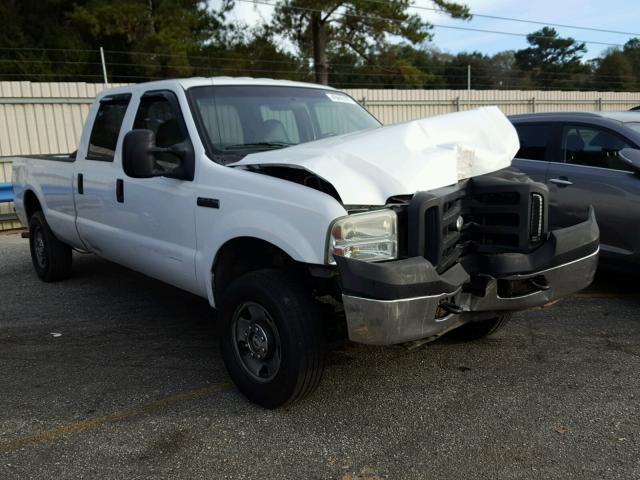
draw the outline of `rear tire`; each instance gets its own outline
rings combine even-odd
[[[51,230],[42,211],[37,211],[31,217],[29,223],[29,236],[30,250],[33,264],[36,272],[40,279],[46,282],[53,282],[69,278],[72,270],[72,251],[70,247],[57,239]]]
[[[463,325],[455,329],[448,333],[448,336],[457,340],[464,341],[475,341],[493,334],[504,327],[511,318],[512,314],[508,313],[491,319],[475,322],[471,322]]]
[[[222,329],[220,341],[223,359],[230,375],[237,387],[250,401],[269,409],[277,408],[303,398],[313,392],[319,384],[324,367],[324,337],[319,320],[319,316],[311,295],[295,278],[282,271],[267,269],[248,273],[234,281],[224,295],[220,314]]]

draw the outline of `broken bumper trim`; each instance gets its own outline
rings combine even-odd
[[[430,263],[421,258],[374,264],[345,259],[337,260],[342,279],[342,296],[350,340],[364,344],[387,345],[413,341],[431,337],[435,338],[465,323],[493,318],[507,311],[522,310],[543,305],[581,290],[591,284],[597,268],[599,250],[597,224],[592,212],[587,221],[569,228],[554,231],[555,255],[547,256],[538,268],[519,273],[503,273],[510,270],[509,258],[503,256],[498,273],[490,269],[472,274],[472,279],[460,263],[441,275],[437,274]],[[572,244],[562,240],[568,238],[575,239],[577,234],[581,241]],[[521,263],[521,253],[513,256],[515,263]],[[452,304],[457,311],[451,313]],[[557,264],[560,257],[564,263]]]
[[[402,343],[432,337],[437,337],[465,323],[495,317],[502,311],[520,310],[542,305],[587,287],[591,282],[597,266],[599,249],[586,257],[546,270],[524,275],[518,275],[499,280],[521,280],[544,276],[550,288],[517,297],[503,298],[498,295],[498,279],[490,277],[485,296],[481,297],[458,290],[450,293],[393,300],[378,300],[342,294],[347,322],[349,338],[354,342],[377,345],[388,345]],[[436,316],[439,305],[445,301],[449,301],[461,307],[463,312],[444,316],[440,318]]]

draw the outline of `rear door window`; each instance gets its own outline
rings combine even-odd
[[[627,171],[632,171],[631,167],[619,157],[618,153],[621,149],[633,147],[627,141],[617,134],[605,129],[593,126],[568,125],[563,128],[562,145],[562,152],[565,163],[571,164]]]
[[[515,158],[533,160],[547,160],[547,156],[552,140],[552,124],[527,124],[515,125],[519,138],[520,144],[520,148]]]
[[[104,161],[110,162],[114,159],[117,142],[122,124],[131,96],[127,94],[108,97],[101,101],[100,106],[96,115],[90,136],[88,149],[86,158],[89,160]]]

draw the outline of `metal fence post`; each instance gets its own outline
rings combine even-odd
[[[470,109],[471,107],[471,66],[467,64],[467,108]]]
[[[101,45],[100,47],[100,53],[102,66],[104,82],[105,86],[107,87],[109,86],[108,81],[107,74],[106,65],[103,47]]]
[[[455,111],[458,112],[460,111],[460,98],[459,96],[455,98],[453,102],[455,106]]]
[[[535,96],[531,98],[531,112],[534,113],[536,112],[536,100]]]
[[[598,111],[602,111],[603,104],[602,97],[599,97],[597,100],[597,109]]]

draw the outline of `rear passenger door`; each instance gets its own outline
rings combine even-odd
[[[97,108],[88,138],[83,137],[74,167],[74,196],[76,208],[76,226],[83,243],[93,252],[108,259],[117,261],[118,246],[121,239],[119,232],[113,229],[112,219],[116,206],[116,179],[120,171],[120,145],[122,141],[121,129],[131,98],[131,94],[115,94],[103,98]]]
[[[632,170],[618,155],[619,150],[629,147],[638,148],[635,144],[613,131],[602,126],[566,123],[562,125],[559,158],[554,162],[550,162],[547,184],[551,193],[551,204],[550,225],[554,227],[567,227],[585,219],[589,206],[593,205],[601,232],[601,246],[604,259],[611,255],[632,255],[634,248],[635,236],[632,232],[633,219],[640,218],[640,204],[633,199],[638,198],[640,182]]]
[[[553,159],[553,153],[557,144],[557,128],[556,124],[550,123],[526,123],[522,124],[514,124],[518,133],[520,144],[520,148],[511,164],[522,172],[526,173],[529,177],[538,182],[544,183],[546,179],[549,161]]]

